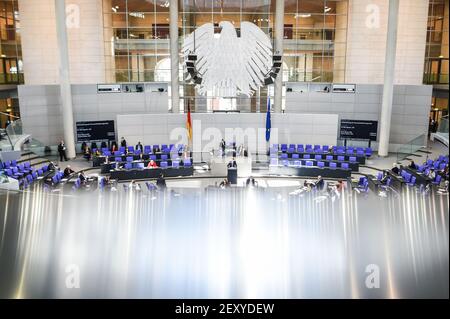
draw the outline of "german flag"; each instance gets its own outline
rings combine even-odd
[[[187,134],[189,142],[193,141],[192,140],[192,121],[191,119],[190,104],[188,100],[188,108],[186,124]]]

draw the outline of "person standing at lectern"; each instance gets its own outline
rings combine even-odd
[[[64,161],[67,161],[66,151],[66,147],[64,143],[64,140],[63,142],[62,140],[58,146],[58,152],[60,157],[60,161],[63,161],[64,158]]]

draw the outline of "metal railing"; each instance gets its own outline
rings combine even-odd
[[[397,161],[400,161],[404,159],[408,156],[415,153],[416,152],[420,149],[426,147],[426,141],[427,135],[423,134],[402,145],[397,149]]]

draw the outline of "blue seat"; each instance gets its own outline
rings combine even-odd
[[[311,161],[307,161],[306,160],[305,165],[309,167],[313,166],[313,162]]]
[[[34,170],[31,174],[31,175],[35,181],[38,177],[38,173],[35,171]]]
[[[145,166],[144,163],[140,162],[141,163],[137,163],[136,168],[140,169],[144,169]]]
[[[344,162],[342,163],[341,164],[341,168],[344,169],[349,169],[349,164]]]
[[[312,145],[311,144],[307,144],[305,148],[308,149],[312,149]]]
[[[11,169],[7,168],[6,170],[5,168],[5,172],[7,176],[12,177],[13,177],[13,173]]]
[[[416,177],[414,176],[412,176],[410,182],[407,184],[410,186],[414,186],[416,182]]]
[[[301,165],[301,161],[300,160],[296,160],[295,162],[294,160],[294,167],[300,167]]]
[[[288,158],[288,154],[286,153],[282,153],[280,157],[282,159],[287,159]]]
[[[324,153],[328,153],[329,151],[329,146],[327,145],[323,145],[322,148],[322,152]]]
[[[291,154],[295,152],[295,148],[288,148],[287,153],[290,153]]]
[[[174,161],[172,161],[172,167],[176,167],[177,169],[180,165],[180,161],[176,160]]]
[[[368,158],[369,157],[372,156],[373,152],[372,148],[368,147],[367,149],[366,147],[365,154]]]
[[[160,167],[163,168],[167,168],[168,166],[168,162],[167,161],[163,161],[160,163]]]
[[[314,145],[314,151],[317,152],[321,150],[321,146],[319,145]]]
[[[38,169],[37,174],[39,175],[37,176],[42,176],[44,172],[43,171],[42,169]]]
[[[184,161],[183,159],[183,164],[185,167],[189,167],[193,165],[192,164],[191,159],[185,159]]]
[[[349,159],[349,161],[353,163],[357,162],[357,160],[355,156],[350,156]]]
[[[124,166],[125,169],[132,169],[132,163],[126,163]]]
[[[330,162],[329,165],[330,168],[333,169],[337,168],[337,163],[335,162]]]
[[[310,154],[303,154],[303,159],[310,159],[311,158]]]
[[[58,184],[59,183],[58,176],[56,175],[52,177],[52,180],[53,184]]]
[[[17,166],[17,160],[12,160],[11,162],[11,166],[13,166],[13,167]]]
[[[161,149],[160,148],[159,144],[156,144],[152,146],[153,150],[157,149]]]
[[[317,164],[318,167],[321,168],[325,167],[325,163],[321,161],[318,161]]]
[[[122,158],[120,157],[115,157],[114,161],[117,162],[121,162],[122,160]]]
[[[126,162],[132,162],[133,161],[133,157],[129,156],[127,157],[126,158]]]
[[[336,153],[339,154],[345,154],[345,149],[342,147],[337,147],[336,149]]]
[[[344,161],[345,159],[345,157],[343,156],[338,156],[337,159],[339,161]]]
[[[166,154],[162,154],[161,157],[162,162],[163,161],[167,161],[168,159],[168,155]]]
[[[333,160],[333,156],[331,155],[326,155],[326,160],[330,161]]]
[[[273,166],[278,166],[278,159],[276,158],[271,158],[270,160],[270,164],[268,165]]]
[[[441,163],[439,166],[439,170],[441,170],[441,171],[445,169],[446,165],[446,163]]]
[[[383,173],[382,172],[378,172],[377,176],[377,180],[380,181],[381,181],[383,177]]]
[[[322,160],[322,155],[315,155],[314,159],[315,157],[315,160]]]
[[[123,153],[120,151],[116,151],[112,154],[114,154],[114,156],[121,156]]]
[[[432,183],[436,185],[439,185],[441,183],[442,177],[442,176],[438,174],[438,176],[437,174],[433,182]]]
[[[148,154],[152,152],[151,146],[149,145],[145,145],[144,148],[144,152],[142,153],[147,154]]]
[[[300,157],[301,156],[297,153],[293,153],[295,154],[292,154],[292,158],[295,159],[299,159]]]
[[[150,160],[156,161],[157,160],[157,156],[155,155],[151,155],[149,156]]]
[[[164,149],[168,149],[168,148],[167,144],[162,144],[161,147],[162,151]]]
[[[128,152],[134,153],[134,146],[128,146]]]
[[[119,146],[119,151],[122,155],[123,153],[124,155],[126,148],[122,146],[120,148]]]
[[[297,144],[297,150],[302,149],[304,149],[304,145],[302,144]]]

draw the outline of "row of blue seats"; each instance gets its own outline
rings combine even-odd
[[[19,180],[19,184],[22,179],[26,178],[28,182],[32,182],[34,180],[38,179],[38,177],[44,175],[44,173],[48,171],[48,165],[45,165],[38,169],[36,169],[32,168],[30,162],[26,162],[23,164],[16,164],[16,166],[9,166],[9,168],[5,168],[4,171],[7,176],[15,179]]]
[[[147,145],[143,146],[142,154],[152,154],[158,150],[163,153],[169,153],[173,152],[180,153],[184,151],[185,149],[184,145],[179,145],[171,144],[169,145],[164,144],[160,145]],[[105,156],[109,156],[113,155],[115,156],[119,156],[127,154],[133,154],[140,155],[142,150],[138,149],[133,146],[128,146],[127,148],[123,147],[119,147],[118,151],[111,152],[108,148],[104,148],[100,149],[100,153]],[[95,153],[98,149],[93,149],[92,152]]]
[[[161,154],[160,159],[162,161],[166,161],[171,159],[171,155],[169,154]],[[159,161],[156,155],[150,154],[149,156],[149,160],[158,161]],[[131,156],[127,156],[125,159],[126,162],[133,162],[134,160],[135,159]],[[122,158],[120,157],[115,157],[114,160],[114,162],[122,162]],[[191,161],[189,157],[188,159],[185,159],[185,161]],[[177,156],[174,160],[178,160],[178,153]]]
[[[128,162],[124,165],[125,170],[126,169],[131,169],[135,168],[140,169],[144,169],[145,167],[145,163],[141,162],[136,163]],[[180,161],[176,160],[172,160],[171,167],[176,168],[180,167]],[[191,167],[192,163],[190,159],[187,159],[183,161],[183,166],[186,167]],[[160,168],[166,168],[170,167],[167,161],[161,161],[160,164]]]
[[[287,160],[281,160],[281,165],[277,158],[271,158],[270,162],[270,166],[286,166],[297,167],[301,167],[302,165],[300,160],[291,161]],[[329,162],[329,164],[328,168],[334,169],[338,168],[338,163],[334,162]],[[350,169],[349,165],[350,164],[346,162],[342,162],[341,164],[340,162],[340,168],[345,169]],[[317,167],[321,168],[325,168],[326,167],[325,162],[321,161],[317,161]],[[315,162],[311,161],[305,161],[305,166],[309,167],[313,167]]]
[[[332,155],[329,155],[315,154],[313,158],[311,154],[303,154],[301,159],[314,159],[319,161],[322,160],[332,161],[334,159]],[[281,153],[280,155],[276,154],[270,154],[270,158],[278,158],[282,160],[287,160],[288,158],[288,154],[286,153]],[[354,163],[358,162],[356,156],[350,156],[348,161]],[[345,161],[345,157],[343,155],[339,155],[338,157],[337,155],[337,161],[341,162]],[[292,155],[292,159],[300,159],[300,154],[295,153],[293,154]]]
[[[342,154],[362,156],[366,156],[370,157],[373,153],[373,150],[369,147],[366,148],[360,147],[353,148],[355,147],[334,146],[331,148],[327,145],[316,145],[308,144],[305,146],[302,144],[272,144],[270,148],[270,153],[276,153],[280,151],[288,153],[327,153]]]
[[[53,177],[52,176],[52,181],[53,185],[56,185],[60,183],[61,182],[64,175],[65,174],[61,171],[57,171]]]

